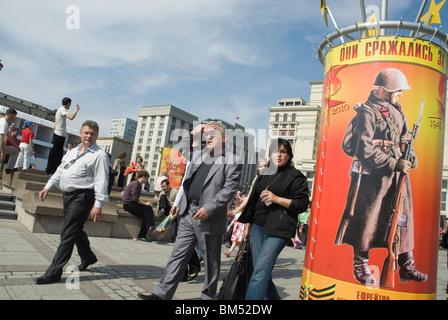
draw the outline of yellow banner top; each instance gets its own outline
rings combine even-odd
[[[447,52],[438,45],[424,40],[407,37],[384,36],[377,38],[371,38],[351,41],[333,48],[327,52],[325,59],[325,75],[332,65],[353,64],[382,61],[401,62],[417,64],[426,66],[436,70],[442,73],[446,73]]]

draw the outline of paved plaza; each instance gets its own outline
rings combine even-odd
[[[150,242],[135,241],[131,239],[120,239],[96,237],[90,237],[91,245],[99,261],[84,272],[74,273],[65,273],[60,283],[46,285],[36,285],[33,279],[43,274],[53,257],[59,242],[59,235],[39,233],[32,233],[15,220],[0,219],[0,300],[137,300],[138,292],[151,292],[160,278],[173,247],[172,243],[158,241]],[[305,250],[298,250],[287,246],[282,252],[273,273],[273,279],[283,300],[298,300]],[[202,271],[194,281],[180,283],[174,299],[179,300],[199,300],[204,275]],[[446,264],[446,251],[439,250],[437,292],[437,300],[447,300],[445,291],[448,275]],[[229,258],[222,256],[221,280],[225,277],[233,261],[233,257]],[[67,266],[77,266],[80,262],[75,248],[72,258]]]

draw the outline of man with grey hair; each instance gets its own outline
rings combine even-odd
[[[146,300],[167,300],[172,299],[179,283],[184,276],[187,265],[198,242],[204,257],[205,278],[201,298],[205,300],[215,299],[220,270],[222,236],[225,230],[228,203],[232,200],[241,179],[242,165],[238,158],[225,150],[226,137],[223,125],[219,123],[210,123],[197,125],[190,134],[186,133],[181,142],[174,147],[190,162],[182,183],[184,193],[179,206],[179,223],[177,235],[173,250],[166,267],[165,272],[151,295],[139,293],[140,298]],[[205,142],[205,148],[191,146],[199,142],[202,137]]]
[[[57,186],[63,193],[64,219],[60,244],[50,266],[44,275],[34,280],[39,284],[47,284],[59,281],[61,277],[63,266],[69,261],[75,244],[76,244],[81,261],[79,268],[80,272],[86,270],[88,266],[98,261],[91,249],[87,234],[82,230],[89,214],[96,223],[100,219],[103,203],[108,201],[109,159],[107,155],[96,143],[99,132],[98,124],[94,121],[88,120],[83,123],[80,133],[81,142],[74,148],[68,151],[61,163],[44,188],[39,194],[39,200],[44,201],[49,191]]]

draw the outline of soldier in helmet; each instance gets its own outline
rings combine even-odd
[[[408,173],[417,167],[417,159],[412,148],[411,153],[411,161],[402,160],[402,149],[399,147],[405,143],[409,136],[409,128],[402,107],[398,102],[404,91],[410,89],[405,76],[400,70],[393,68],[382,69],[377,75],[374,84],[377,89],[372,90],[368,99],[365,103],[358,103],[353,107],[357,113],[348,126],[342,144],[343,151],[349,156],[354,158],[350,172],[351,181],[346,204],[336,237],[335,244],[340,245],[344,243],[353,246],[354,256],[354,276],[357,281],[363,284],[374,279],[368,267],[369,251],[374,248],[387,248],[386,236],[389,228],[389,223],[394,205],[394,197],[400,172]],[[414,230],[412,196],[409,175],[405,177],[405,197],[403,205],[403,218],[399,230],[400,242],[398,252],[399,277],[403,281],[427,281],[427,275],[418,271],[415,266],[413,255],[414,243]]]

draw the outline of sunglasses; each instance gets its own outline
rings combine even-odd
[[[210,138],[211,139],[216,138],[214,137],[218,136],[218,133],[216,132],[205,132],[203,135],[204,140],[206,140]]]

